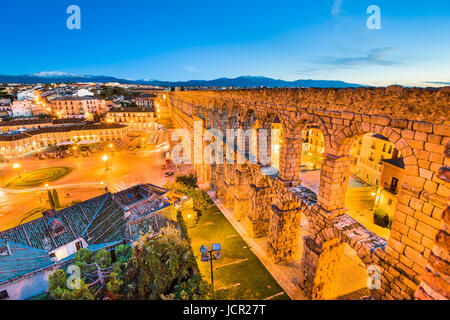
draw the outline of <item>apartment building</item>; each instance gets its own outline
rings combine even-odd
[[[324,149],[324,138],[322,133],[319,128],[312,126],[303,131],[303,142],[301,163],[305,166],[305,169],[320,169],[321,165],[323,161]]]
[[[404,170],[405,166],[402,158],[392,159],[382,160],[382,169],[380,182],[378,186],[377,194],[376,199],[375,208],[380,208],[390,216],[392,217],[395,211],[398,200],[397,196],[400,191],[405,178],[405,174]]]
[[[106,141],[113,141],[126,138],[128,131],[128,127],[120,124],[80,124],[65,126],[54,126],[41,128],[36,130],[13,134],[6,134],[0,135],[0,153],[6,156],[16,156],[37,151],[41,148],[49,146],[54,146],[73,143],[76,144],[92,143]]]
[[[32,117],[33,115],[33,108],[37,108],[36,107],[33,102],[29,100],[17,100],[12,102],[10,106],[12,114],[12,117],[16,118],[27,117]]]
[[[142,108],[153,109],[154,112],[154,110],[156,95],[151,94],[148,94],[139,96],[133,98],[133,102],[138,106],[136,107]]]
[[[106,116],[106,123],[116,123],[129,126],[131,130],[132,129],[146,129],[155,128],[156,119],[155,118],[153,109],[151,108],[128,107],[109,111]]]
[[[107,112],[105,100],[102,100],[95,97],[59,97],[48,101],[48,105],[52,113],[58,116],[58,118],[80,118],[91,119],[95,113],[100,114]]]
[[[401,156],[393,144],[388,141],[388,139],[383,136],[375,134],[367,134],[358,138],[354,144],[351,151],[353,158],[352,173],[367,183],[375,186],[379,185],[383,166],[381,161],[394,158],[395,159]]]

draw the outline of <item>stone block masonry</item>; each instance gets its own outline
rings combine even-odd
[[[282,128],[278,174],[269,176],[262,173],[260,165],[248,162],[234,166],[231,176],[224,170],[205,164],[201,170],[203,179],[218,189],[229,206],[232,202],[237,220],[249,219],[255,237],[268,235],[267,253],[274,263],[300,258],[299,285],[307,296],[320,299],[327,296],[341,251],[341,244],[348,244],[366,266],[375,265],[380,271],[380,288],[371,291],[375,299],[448,299],[449,286],[448,259],[448,202],[450,194],[449,173],[441,168],[450,167],[450,160],[443,155],[450,140],[450,121],[448,117],[450,106],[450,89],[407,89],[396,86],[386,88],[328,89],[285,89],[173,92],[166,96],[176,127],[193,131],[194,119],[204,119],[206,129],[217,124],[222,132],[227,128],[269,128],[275,120]],[[350,151],[355,139],[367,133],[383,135],[401,152],[407,176],[399,194],[389,239],[380,238],[346,214],[345,199],[351,164]],[[301,162],[302,132],[308,125],[318,128],[324,136],[325,150],[317,201],[305,196],[303,192],[293,192],[301,182],[299,178]],[[308,220],[308,236],[303,241],[303,257],[298,257],[298,233],[302,215]],[[209,170],[211,175],[203,174]]]

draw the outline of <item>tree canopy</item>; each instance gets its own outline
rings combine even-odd
[[[88,249],[81,249],[75,255],[75,266],[79,268],[81,275],[79,288],[69,289],[71,279],[62,268],[49,276],[49,293],[51,298],[65,300],[79,300],[108,299],[112,300],[125,299],[135,300],[184,299],[211,299],[212,293],[210,285],[202,279],[200,275],[195,274],[196,262],[189,241],[181,236],[180,231],[174,227],[168,227],[161,230],[160,234],[155,237],[149,234],[144,235],[135,243],[133,248],[128,245],[119,245],[114,252],[115,259],[114,263],[111,253],[105,250],[101,250],[95,253]]]

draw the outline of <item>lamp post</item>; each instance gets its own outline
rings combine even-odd
[[[13,169],[17,170],[18,176],[20,178],[21,178],[20,169],[21,165],[17,163],[16,162],[13,166]]]
[[[205,246],[203,244],[200,250],[202,254],[201,259],[202,262],[210,262],[210,266],[211,280],[212,289],[214,292],[214,287],[213,266],[213,260],[218,260],[221,256],[221,244],[213,244],[212,246],[212,250],[207,250],[209,249]]]
[[[110,145],[109,143],[109,148],[111,152],[111,156],[115,155],[114,154],[113,145],[112,142]]]
[[[105,167],[106,171],[110,170],[108,168],[108,161],[107,163],[108,159],[108,156],[106,155],[104,155],[103,158],[102,158],[105,163]]]

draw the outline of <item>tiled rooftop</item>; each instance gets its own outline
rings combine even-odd
[[[50,251],[77,239],[83,234],[93,217],[97,212],[97,216],[103,216],[104,212],[100,212],[103,206],[111,196],[107,194],[78,204],[48,215],[42,217],[11,229],[4,231],[0,233],[0,238],[43,250]],[[65,232],[56,236],[49,225],[50,220],[55,217],[58,217],[64,226]]]
[[[47,253],[57,248],[65,245],[77,239],[82,238],[91,246],[121,241],[127,238],[126,230],[127,224],[131,221],[133,238],[144,232],[155,233],[168,224],[167,219],[156,211],[169,206],[171,204],[162,197],[168,190],[148,184],[133,187],[115,194],[108,193],[64,209],[59,211],[47,211],[42,217],[11,229],[0,232],[0,247],[8,241],[12,255],[0,255],[0,283],[7,280],[51,264],[50,258]],[[136,203],[131,217],[125,219],[125,210]]]
[[[39,249],[33,248],[20,244],[12,242],[8,242],[11,254],[6,256],[0,256],[0,283],[9,280],[36,270],[53,264],[49,256],[46,251]]]

